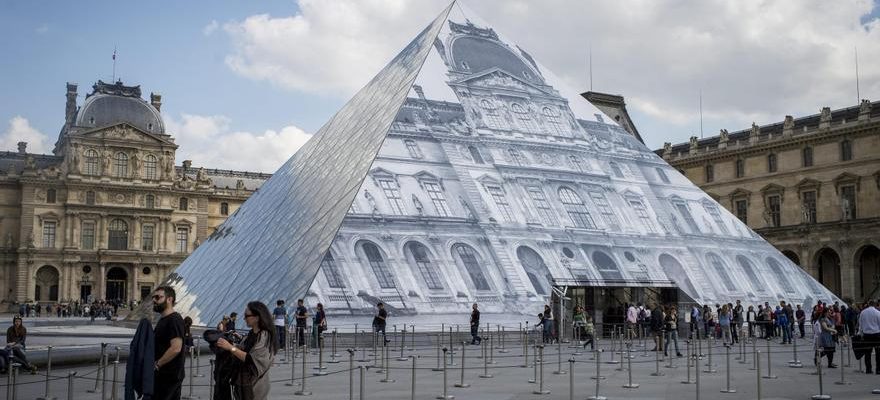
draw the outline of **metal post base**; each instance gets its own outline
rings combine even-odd
[[[791,368],[803,368],[803,366],[802,362],[798,361],[796,362],[794,361],[790,361],[787,365]]]
[[[719,392],[724,393],[735,393],[738,391],[735,389],[726,389]]]
[[[439,400],[451,400],[455,398],[455,396],[451,395],[445,395],[447,396],[440,395],[435,397],[435,398]]]
[[[535,390],[531,393],[535,394],[544,395],[550,394],[550,391],[546,389],[542,390]]]
[[[453,385],[455,386],[453,387],[464,388],[469,388],[471,385],[468,383],[457,383]]]
[[[813,400],[831,400],[832,397],[829,395],[824,394],[822,395],[814,395],[810,398]]]
[[[296,391],[294,394],[298,396],[308,396],[312,395],[312,392],[308,391],[304,391],[300,390],[301,391]]]
[[[590,400],[607,400],[607,397],[603,396],[591,396],[586,399]]]
[[[634,383],[628,384],[630,383],[622,385],[623,388],[635,389],[640,387],[640,384],[636,383]]]

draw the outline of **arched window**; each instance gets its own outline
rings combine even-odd
[[[479,151],[476,147],[471,145],[472,146],[468,146],[468,150],[473,161],[477,164],[484,164],[484,161]]]
[[[521,129],[526,132],[537,132],[537,126],[535,122],[532,118],[528,111],[524,107],[517,103],[512,103],[511,109],[515,116],[518,124]]]
[[[346,287],[342,276],[329,249],[321,262],[321,269],[328,282],[329,288],[344,288]]]
[[[97,150],[89,149],[84,152],[85,166],[84,172],[86,176],[87,175],[95,176],[100,174],[98,164],[99,163]]]
[[[526,160],[522,153],[518,150],[510,147],[507,151],[510,159],[512,163],[518,166],[523,166],[526,164]]]
[[[782,264],[778,261],[771,257],[767,257],[766,262],[770,268],[776,279],[776,280],[785,292],[790,294],[795,293],[795,291],[788,277],[784,272]]]
[[[157,170],[158,160],[154,155],[149,154],[144,157],[144,178],[148,180],[157,180],[158,178]]]
[[[503,121],[494,103],[487,99],[482,99],[480,105],[483,110],[484,117],[484,121],[489,128],[496,129],[503,129],[504,125]]]
[[[540,255],[532,249],[526,246],[522,246],[517,249],[517,256],[538,295],[549,295],[550,281],[552,278],[546,265]],[[540,279],[543,276],[545,280]]]
[[[542,109],[542,113],[546,121],[551,133],[558,135],[563,134],[563,128],[559,118],[560,114],[557,110],[552,109],[549,107],[545,107]]]
[[[220,205],[220,213],[222,216],[226,216],[229,215],[229,207],[228,203],[224,202],[223,201]]]
[[[180,198],[179,201],[179,210],[182,211],[188,211],[188,199],[186,198]]]
[[[598,271],[604,280],[617,281],[623,280],[622,275],[616,263],[609,255],[602,251],[594,251],[592,255],[592,260]]]
[[[752,287],[758,292],[764,292],[766,291],[764,283],[758,275],[752,262],[744,256],[740,255],[736,259],[738,264],[740,265],[750,282]]]
[[[679,287],[679,288],[692,297],[696,296],[697,292],[688,274],[678,260],[672,256],[666,253],[660,255],[658,259],[661,267],[668,277],[676,283]]]
[[[573,155],[569,155],[568,158],[569,163],[572,169],[580,173],[588,172],[587,169],[582,161],[579,156]]]
[[[728,292],[732,292],[736,290],[736,287],[733,283],[728,272],[728,268],[724,262],[719,256],[714,253],[708,253],[706,257],[712,267],[715,271],[722,282],[724,286]]]
[[[469,246],[464,244],[456,244],[453,248],[453,253],[465,268],[476,290],[491,290],[490,286],[486,278],[475,250]]]
[[[802,163],[804,167],[808,167],[813,166],[813,151],[812,147],[808,146],[802,150]]]
[[[126,222],[118,218],[111,221],[108,227],[108,238],[109,236],[108,247],[111,250],[127,250],[128,238],[128,226]]]
[[[852,143],[849,139],[844,139],[840,144],[840,157],[841,161],[848,161],[852,160],[853,155],[852,148]]]
[[[429,289],[440,290],[444,288],[439,274],[429,258],[427,249],[421,243],[415,242],[409,242],[406,246],[407,251],[410,258],[410,262],[414,264]]]
[[[145,197],[145,206],[147,209],[151,209],[155,208],[155,196],[151,194],[147,194]]]
[[[558,191],[558,196],[570,218],[574,227],[588,229],[595,229],[596,227],[594,222],[586,206],[580,196],[573,190],[567,187],[561,187]]]
[[[777,172],[778,162],[777,155],[772,153],[767,156],[767,164],[768,172],[772,173]]]
[[[618,178],[623,178],[624,176],[623,172],[618,164],[614,162],[610,162],[610,167],[614,176]]]
[[[124,178],[128,177],[128,155],[123,152],[117,152],[114,157],[114,165],[115,169],[114,173],[116,178]]]
[[[396,287],[393,276],[379,250],[377,246],[371,242],[364,242],[362,245],[362,249],[379,284],[380,288],[387,289],[392,289]]]

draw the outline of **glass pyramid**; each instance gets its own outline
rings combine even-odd
[[[450,5],[336,114],[333,118],[168,278],[178,293],[178,310],[192,317],[197,325],[214,325],[222,315],[243,309],[247,302],[305,298],[310,305],[321,302],[331,315],[368,315],[381,300],[398,316],[464,313],[477,301],[484,312],[536,314],[548,301],[553,286],[641,286],[678,287],[685,296],[702,304],[742,300],[747,304],[785,300],[808,305],[837,298],[636,139],[565,85],[524,50],[502,36],[460,4]]]

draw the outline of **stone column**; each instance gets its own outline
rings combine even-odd
[[[141,264],[137,263],[132,265],[132,269],[130,287],[131,285],[130,291],[130,295],[129,300],[139,300],[139,288],[138,281],[139,273],[141,268]]]
[[[855,299],[858,292],[857,286],[858,282],[858,272],[855,264],[854,263],[854,253],[849,246],[842,245],[840,249],[840,265],[841,297]]]
[[[105,243],[105,239],[106,235],[105,228],[107,223],[105,214],[104,216],[103,214],[97,222],[97,225],[95,234],[96,238],[96,249],[106,249]]]
[[[141,250],[141,244],[140,240],[141,234],[141,217],[134,217],[133,220],[132,239],[128,249],[135,250]]]
[[[99,300],[104,298],[106,295],[105,291],[106,283],[106,276],[107,268],[106,263],[101,262],[99,266],[97,273],[95,277],[95,285],[92,289],[92,295],[94,298]]]

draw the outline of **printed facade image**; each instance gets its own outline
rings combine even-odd
[[[311,304],[321,302],[333,315],[370,315],[381,300],[397,315],[465,313],[476,301],[484,312],[535,314],[550,301],[555,287],[678,287],[681,301],[713,304],[740,299],[747,303],[789,301],[809,306],[817,301],[836,301],[833,295],[630,134],[537,63],[530,54],[504,38],[478,18],[459,7],[446,10],[365,87],[183,263],[168,280],[182,292],[179,308],[204,325],[251,299],[304,298]]]

